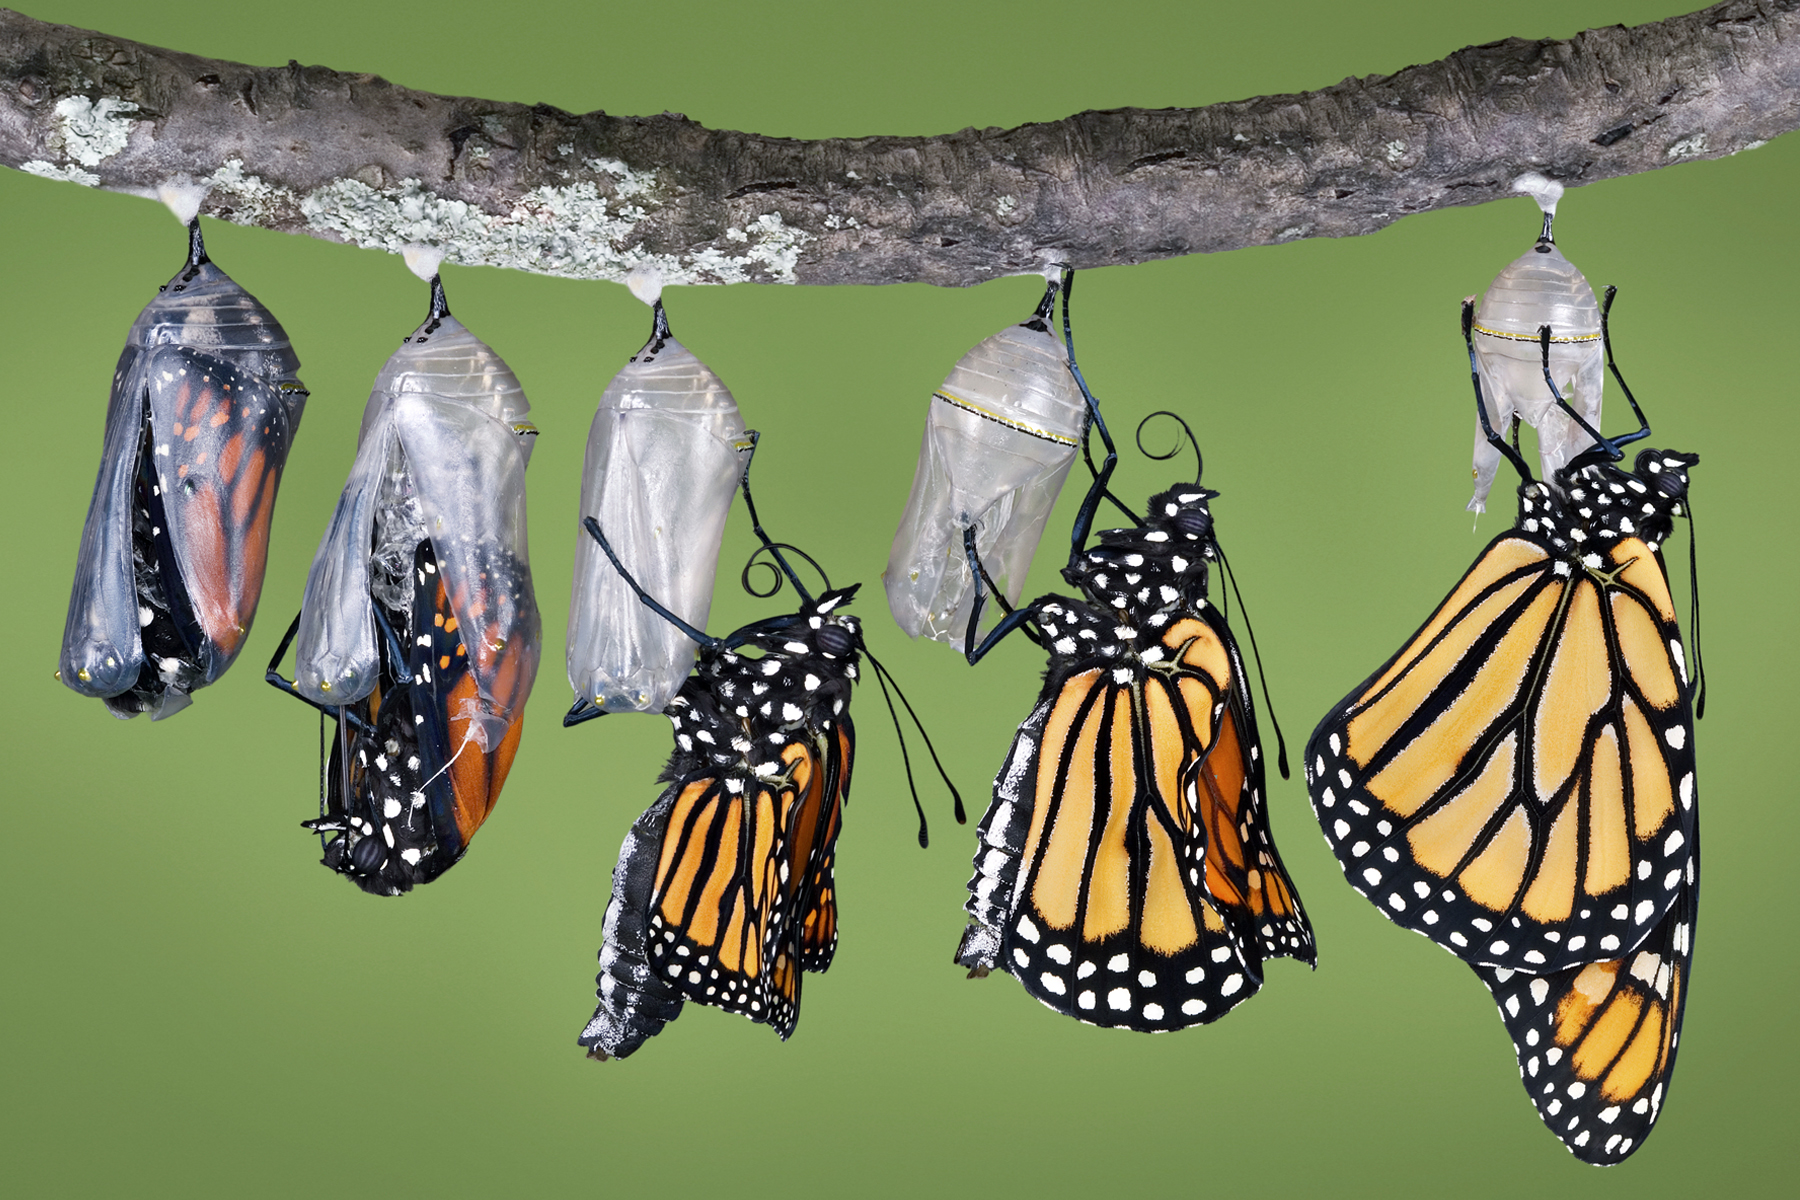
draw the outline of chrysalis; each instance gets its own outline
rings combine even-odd
[[[508,365],[449,314],[440,280],[433,274],[430,316],[384,365],[368,402],[351,475],[311,567],[301,611],[289,636],[297,635],[295,692],[337,720],[337,730],[325,767],[323,812],[306,826],[331,838],[323,862],[374,894],[398,894],[434,878],[456,862],[498,798],[518,743],[525,703],[538,667],[541,630],[528,564],[524,475],[535,435],[526,397]],[[270,682],[287,687],[271,663]]]
[[[963,549],[963,530],[975,526],[977,551],[1009,601],[1016,604],[1045,525],[1072,464],[1087,417],[1082,397],[1070,374],[1064,348],[1048,327],[1059,283],[1052,280],[1032,317],[983,341],[960,360],[931,400],[919,463],[884,576],[890,610],[904,632],[953,644],[963,636],[974,585]]]
[[[694,628],[705,628],[725,524],[741,468],[740,454],[752,445],[733,397],[716,375],[671,335],[659,294],[661,281],[633,277],[633,290],[654,308],[652,336],[603,391],[587,443],[580,516],[598,518],[631,575]],[[565,725],[607,712],[660,711],[674,696],[694,664],[698,646],[687,635],[642,605],[586,533],[578,530],[567,641],[567,673],[576,698]]]
[[[1492,427],[1504,433],[1516,418],[1536,429],[1542,477],[1549,478],[1594,440],[1558,409],[1545,383],[1540,341],[1543,326],[1551,329],[1550,372],[1562,397],[1596,429],[1600,425],[1605,368],[1601,316],[1592,287],[1553,242],[1552,225],[1562,186],[1539,175],[1527,174],[1515,182],[1514,189],[1530,193],[1544,212],[1542,231],[1534,248],[1504,269],[1485,292],[1474,327],[1477,367]],[[1467,510],[1482,513],[1501,457],[1477,423],[1474,440],[1474,493]]]
[[[276,491],[308,393],[296,375],[300,363],[275,316],[208,259],[196,219],[191,219],[188,261],[134,321],[114,375],[99,474],[82,536],[58,672],[67,687],[98,698],[120,719],[147,712],[159,720],[188,706],[191,691],[216,681],[233,662],[249,631],[260,595]]]

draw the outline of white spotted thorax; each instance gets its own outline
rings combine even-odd
[[[540,622],[530,576],[527,538],[525,473],[535,435],[524,390],[507,364],[444,309],[437,290],[432,314],[393,354],[379,373],[365,412],[351,475],[309,572],[296,643],[296,686],[303,696],[323,704],[347,704],[365,697],[378,679],[377,635],[370,598],[381,571],[372,572],[371,545],[410,567],[412,546],[429,537],[466,645],[479,695],[475,738],[497,740],[533,685],[539,652]]]
[[[1606,360],[1600,311],[1593,288],[1548,236],[1553,199],[1546,208],[1545,237],[1497,276],[1481,300],[1473,330],[1477,369],[1490,421],[1497,432],[1506,437],[1515,415],[1537,431],[1542,477],[1549,478],[1593,440],[1560,410],[1544,380],[1540,328],[1551,327],[1550,370],[1562,397],[1596,429],[1600,428]],[[1482,512],[1501,457],[1476,421],[1474,448],[1474,494],[1468,510]]]
[[[730,390],[702,361],[671,336],[659,303],[651,338],[609,383],[601,395],[586,447],[567,638],[567,673],[577,698],[605,711],[660,711],[677,692],[693,665],[697,648],[693,640],[641,602],[579,521],[594,516],[624,567],[646,591],[695,628],[706,627],[725,524],[751,440]]]
[[[1016,604],[1045,525],[1072,464],[1086,417],[1085,403],[1069,369],[1065,349],[1049,327],[1049,313],[1059,285],[1052,283],[1034,316],[981,342],[961,359],[932,398],[915,476],[884,575],[890,610],[904,632],[953,644],[963,637],[973,596],[972,579],[965,555],[964,529],[975,526],[978,555],[1008,599]]]

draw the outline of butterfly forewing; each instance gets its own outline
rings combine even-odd
[[[1206,839],[1183,783],[1216,739],[1230,662],[1206,625],[1192,619],[1168,623],[1156,667],[1140,675],[1128,669],[1096,666],[1067,675],[1020,729],[980,832],[986,848],[978,857],[969,910],[976,917],[957,960],[977,970],[997,966],[1015,975],[1032,995],[1053,1009],[1095,1024],[1151,1031],[1181,1028],[1215,1019],[1257,990],[1261,971],[1206,890]],[[1046,634],[1079,638],[1103,616],[1065,602],[1044,609]]]
[[[1522,1080],[1545,1124],[1584,1162],[1606,1166],[1622,1161],[1647,1138],[1665,1103],[1685,1008],[1697,910],[1698,854],[1689,858],[1673,904],[1638,948],[1622,956],[1537,975],[1490,967],[1473,968],[1494,997],[1516,1053]]]
[[[1402,652],[1326,717],[1309,744],[1307,767],[1316,812],[1348,878],[1397,923],[1422,933],[1469,961],[1536,971],[1556,969],[1636,945],[1671,903],[1692,844],[1692,720],[1679,637],[1659,563],[1644,542],[1629,537],[1611,548],[1597,568],[1571,564],[1534,539],[1514,531],[1491,544],[1447,601]]]

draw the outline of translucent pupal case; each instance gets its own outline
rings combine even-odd
[[[1506,435],[1515,417],[1536,429],[1542,477],[1548,479],[1593,440],[1559,408],[1544,378],[1540,328],[1548,326],[1551,332],[1549,364],[1552,377],[1567,403],[1597,429],[1601,422],[1605,355],[1601,315],[1593,288],[1551,240],[1551,214],[1547,212],[1543,232],[1536,245],[1500,273],[1483,296],[1473,329],[1476,364],[1489,417],[1494,429]],[[1474,492],[1468,511],[1482,512],[1500,461],[1500,452],[1488,441],[1477,420],[1474,438]]]
[[[1050,310],[1060,286],[1052,281],[1032,317],[981,342],[958,362],[930,402],[919,462],[883,577],[892,614],[905,633],[955,644],[965,635],[973,588],[964,547],[964,531],[973,525],[980,559],[1012,603],[1017,603],[1044,527],[1075,458],[1086,417],[1083,398],[1068,368],[1065,348],[1049,328]]]
[[[189,224],[189,260],[133,322],[117,366],[109,399],[100,469],[84,528],[62,646],[59,678],[82,695],[97,697],[120,719],[148,711],[157,720],[187,707],[191,691],[216,681],[235,660],[247,637],[260,598],[276,491],[308,394],[296,375],[300,364],[282,327],[269,311],[207,258],[196,220]]]
[[[726,520],[750,439],[731,393],[709,368],[671,336],[662,305],[656,300],[651,338],[610,382],[601,396],[587,444],[577,530],[567,645],[568,677],[577,701],[569,719],[596,712],[661,711],[674,697],[696,662],[697,643],[642,603],[579,523],[581,518],[596,517],[623,565],[642,587],[696,629],[706,627]]]
[[[446,604],[465,653],[444,669],[466,670],[472,686],[459,689],[447,718],[455,753],[470,741],[485,754],[496,752],[521,719],[541,653],[541,625],[528,564],[525,473],[536,433],[525,394],[507,363],[448,313],[440,283],[433,279],[432,314],[384,364],[366,407],[350,477],[311,566],[298,625],[295,688],[321,706],[347,706],[370,696],[382,674],[378,637],[410,647],[435,631],[400,628],[385,614],[378,632],[376,604],[408,625],[416,593],[433,585],[421,576],[421,547],[428,543],[431,572],[441,576]]]

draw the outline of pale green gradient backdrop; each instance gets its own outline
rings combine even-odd
[[[839,858],[844,940],[831,973],[811,979],[794,1041],[697,1006],[625,1064],[584,1062],[573,1041],[592,1004],[593,959],[614,856],[668,749],[664,721],[623,718],[563,731],[562,632],[583,440],[599,389],[646,334],[645,310],[616,286],[447,267],[454,310],[518,370],[544,430],[531,472],[536,574],[548,641],[522,752],[498,811],[457,870],[409,899],[377,901],[327,873],[297,824],[315,804],[317,722],[259,681],[343,478],[373,372],[424,312],[424,290],[394,257],[207,221],[214,256],[287,324],[314,392],[282,495],[261,619],[237,670],[170,723],[116,722],[51,679],[113,364],[129,320],[181,260],[180,230],[152,203],[0,171],[0,334],[10,401],[1,472],[7,824],[0,859],[2,1173],[16,1195],[1086,1195],[1790,1195],[1795,1164],[1795,971],[1793,359],[1800,139],[1570,193],[1559,241],[1595,283],[1618,283],[1617,344],[1663,444],[1694,450],[1712,704],[1698,735],[1706,845],[1705,901],[1681,1063],[1661,1127],[1639,1155],[1607,1173],[1577,1164],[1538,1123],[1487,995],[1465,967],[1385,922],[1343,883],[1295,782],[1273,781],[1274,825],[1320,934],[1320,971],[1273,964],[1265,991],[1217,1026],[1156,1038],[1091,1029],[1042,1010],[1008,978],[969,983],[951,962],[973,841],[929,785],[934,844],[919,851],[891,732],[875,695],[859,700],[862,755]],[[1088,107],[1193,105],[1311,87],[1433,59],[1468,43],[1664,18],[1683,1],[1228,5],[916,3],[875,11],[843,4],[185,4],[40,1],[31,15],[244,62],[316,62],[436,91],[632,114],[674,109],[708,125],[803,137],[941,131],[1057,118]],[[1121,429],[1154,407],[1179,408],[1202,434],[1222,531],[1255,613],[1279,711],[1297,752],[1313,721],[1419,623],[1507,515],[1468,520],[1469,397],[1456,305],[1530,244],[1538,217],[1524,198],[1408,219],[1379,235],[1091,272],[1077,292],[1084,367]],[[763,441],[759,495],[769,526],[864,588],[869,640],[907,685],[974,809],[1036,687],[1042,656],[1020,641],[972,672],[941,646],[907,644],[888,620],[877,579],[910,476],[927,395],[965,348],[1026,312],[1040,284],[1019,278],[979,287],[672,289],[674,329],[730,383]],[[713,621],[721,630],[771,610],[734,590],[749,533],[734,515]],[[1164,486],[1169,470],[1128,455],[1123,495]],[[1053,532],[1033,585],[1055,586]]]

